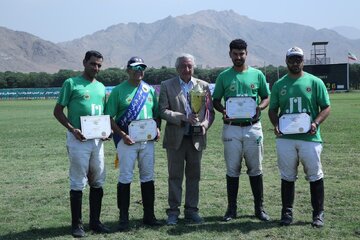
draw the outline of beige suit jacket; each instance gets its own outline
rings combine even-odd
[[[174,77],[161,83],[159,102],[160,117],[166,121],[166,124],[163,142],[163,147],[177,150],[180,146],[186,129],[184,125],[186,117],[186,107],[187,101],[182,91],[179,80],[179,77]],[[210,127],[214,120],[215,115],[208,83],[202,80],[194,78],[195,80],[206,92],[206,104],[203,105],[199,113],[199,118],[201,125],[205,127],[206,131]],[[200,151],[206,148],[206,132],[205,135],[197,136],[193,136],[192,140],[195,148]]]

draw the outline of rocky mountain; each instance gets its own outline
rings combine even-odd
[[[338,26],[331,29],[346,37],[350,39],[360,39],[360,29],[354,27],[344,26]]]
[[[248,64],[259,66],[271,64],[275,66],[284,64],[284,56],[287,49],[295,45],[301,47],[305,52],[306,58],[310,58],[310,53],[313,49],[312,42],[321,41],[327,41],[327,57],[331,58],[331,63],[347,62],[347,52],[351,50],[355,55],[360,49],[360,40],[349,39],[330,29],[323,29],[317,30],[311,27],[292,23],[282,23],[260,22],[238,14],[231,10],[227,11],[221,11],[205,10],[193,14],[167,18],[151,23],[131,23],[125,24],[121,23],[71,41],[56,44],[43,40],[27,33],[13,31],[0,27],[0,71],[38,71],[55,72],[60,69],[82,69],[81,61],[85,52],[90,49],[96,49],[104,54],[104,67],[123,67],[131,56],[137,55],[142,56],[148,65],[154,67],[169,66],[173,67],[178,54],[186,52],[193,54],[196,58],[198,67],[211,67],[226,66],[231,64],[228,54],[228,43],[235,38],[242,38],[248,42]]]
[[[75,60],[75,58],[64,49],[61,47],[51,42],[43,40],[35,36],[25,32],[14,31],[0,26],[0,71],[36,72],[55,72],[61,69],[82,69],[82,63]]]

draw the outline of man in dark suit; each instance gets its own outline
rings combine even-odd
[[[169,189],[168,198],[169,207],[167,211],[168,218],[167,225],[176,225],[180,214],[180,210],[182,191],[182,183],[185,169],[186,186],[184,213],[185,219],[195,223],[202,223],[203,220],[198,213],[200,172],[201,166],[202,150],[206,148],[206,132],[211,125],[214,119],[214,112],[208,83],[199,79],[193,78],[195,64],[194,57],[189,54],[183,54],[177,58],[175,65],[179,76],[173,78],[162,82],[161,87],[159,101],[160,117],[167,121],[163,143],[163,147],[166,148],[168,161],[168,185]],[[190,101],[191,90],[195,89],[202,91],[204,96],[202,105],[198,114],[193,113]],[[197,121],[200,125],[195,133],[192,127]]]

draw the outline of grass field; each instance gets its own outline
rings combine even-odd
[[[141,222],[142,212],[140,189],[137,171],[132,185],[130,213],[131,231],[124,233],[116,232],[118,213],[116,205],[116,188],[118,172],[113,165],[115,150],[112,142],[106,142],[107,181],[104,187],[105,194],[103,204],[102,221],[112,228],[112,233],[105,235],[93,235],[88,230],[87,239],[227,239],[360,239],[360,196],[359,192],[360,178],[360,141],[359,137],[360,103],[360,93],[331,94],[332,112],[327,121],[321,126],[324,143],[322,161],[325,173],[325,228],[315,229],[311,227],[311,210],[309,184],[305,181],[302,167],[299,168],[299,178],[296,184],[296,192],[294,210],[295,223],[288,227],[280,227],[278,223],[281,209],[280,190],[280,180],[276,163],[275,140],[267,114],[263,114],[263,126],[265,143],[264,178],[265,209],[273,220],[265,224],[253,217],[253,201],[245,166],[242,171],[238,201],[238,219],[225,223],[220,221],[226,209],[226,197],[225,164],[223,158],[223,147],[220,139],[222,126],[219,114],[209,133],[208,147],[204,153],[202,163],[202,179],[200,187],[200,211],[206,222],[201,225],[191,225],[181,220],[177,226],[163,226],[156,228],[144,227]],[[70,224],[68,165],[65,144],[65,130],[54,118],[52,114],[55,100],[31,101],[0,101],[0,181],[1,185],[0,198],[0,239],[71,239]],[[156,147],[156,217],[165,222],[167,203],[167,168],[165,151],[159,142]],[[88,217],[88,188],[84,193],[83,220],[87,231]]]

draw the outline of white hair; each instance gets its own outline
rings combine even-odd
[[[195,57],[193,55],[186,53],[185,53],[181,54],[181,55],[177,57],[175,64],[175,67],[177,70],[180,64],[181,60],[186,59],[190,59],[192,61],[194,68],[195,66]]]

